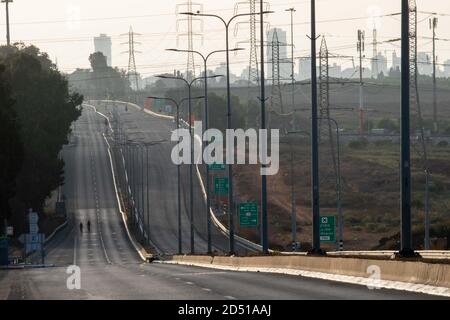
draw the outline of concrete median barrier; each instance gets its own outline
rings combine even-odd
[[[203,256],[174,256],[168,259],[169,263],[187,264],[201,266],[206,266],[230,268],[230,270],[253,271],[261,271],[280,270],[295,270],[353,277],[369,278],[374,267],[379,271],[380,280],[384,280],[404,283],[425,285],[439,287],[450,288],[450,264],[436,263],[429,263],[418,261],[407,261],[351,258],[333,257],[286,256],[236,257],[227,257],[219,256],[215,257]]]

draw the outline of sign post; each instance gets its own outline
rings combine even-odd
[[[324,243],[335,243],[336,241],[336,220],[335,216],[322,216],[320,219],[320,241]]]
[[[209,170],[212,171],[224,171],[226,168],[225,164],[219,164],[216,163],[209,165]]]
[[[242,203],[239,206],[240,227],[254,228],[258,228],[258,204],[256,203]]]
[[[227,195],[229,190],[229,179],[226,177],[216,177],[214,180],[214,186],[215,194],[222,195]]]

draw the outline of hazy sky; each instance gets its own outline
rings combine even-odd
[[[10,6],[11,36],[13,41],[22,41],[35,44],[50,55],[53,60],[57,58],[60,69],[68,72],[78,67],[89,67],[88,57],[94,50],[93,37],[101,33],[105,33],[111,36],[113,41],[113,65],[126,68],[128,61],[127,54],[120,54],[128,48],[120,44],[128,39],[120,35],[128,32],[131,24],[135,32],[143,34],[135,40],[143,43],[135,48],[143,53],[136,55],[138,70],[144,77],[153,74],[172,71],[176,69],[185,70],[186,57],[181,54],[165,52],[163,49],[177,47],[177,27],[176,4],[186,0],[133,0],[121,1],[99,0],[15,0]],[[317,0],[318,32],[327,36],[327,42],[332,53],[344,55],[356,55],[356,35],[359,28],[366,30],[366,49],[368,57],[372,56],[372,23],[371,15],[396,13],[400,11],[401,0]],[[289,13],[284,10],[295,6],[295,56],[308,56],[309,44],[306,36],[309,32],[310,1],[271,0],[270,4],[275,13],[269,17],[270,27],[280,27],[289,31]],[[199,37],[195,44],[196,49],[204,52],[224,48],[224,34],[222,25],[213,19],[204,18],[204,43]],[[379,39],[381,41],[399,37],[400,27],[399,16],[377,19]],[[203,11],[222,15],[226,17],[232,17],[236,1],[198,0],[203,6]],[[450,14],[450,0],[418,0],[418,7],[420,11]],[[443,38],[450,38],[450,15],[439,16],[438,37]],[[233,71],[239,74],[241,68],[248,62],[249,50],[232,57]],[[429,14],[421,13],[419,17],[419,32],[421,37],[431,37],[428,22]],[[249,34],[248,25],[241,24],[237,36],[232,35],[231,46],[234,47],[236,42],[248,40]],[[440,62],[450,58],[450,42],[438,41],[438,54]],[[0,43],[5,43],[5,22],[4,5],[1,3],[0,18]],[[399,51],[399,43],[380,45],[379,50],[390,55],[393,50]],[[431,43],[429,39],[419,39],[419,51],[431,52]],[[218,55],[211,63],[212,68],[225,59]],[[335,61],[346,67],[351,67],[351,60]],[[181,38],[178,48],[186,48],[186,42]],[[241,12],[248,12],[248,8],[244,5]],[[181,32],[186,31],[180,23]]]

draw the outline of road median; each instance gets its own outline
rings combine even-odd
[[[361,284],[369,286],[426,293],[446,296],[450,296],[450,265],[442,263],[430,263],[418,261],[406,261],[352,258],[334,257],[288,256],[233,257],[215,256],[186,256],[174,256],[166,258],[163,263],[187,265],[235,271],[277,273],[303,276],[356,284]]]

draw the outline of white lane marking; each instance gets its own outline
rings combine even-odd
[[[184,282],[189,285],[194,285],[194,283],[190,282]]]
[[[77,255],[77,235],[75,231],[74,240],[74,246],[73,261],[73,265],[76,265]]]
[[[238,299],[232,296],[224,296],[226,299],[231,300],[236,300]]]
[[[174,274],[177,276],[196,276],[213,275],[227,274],[230,272],[222,272],[218,271],[220,272],[206,272],[190,273],[186,273]]]
[[[110,162],[110,167],[112,175],[116,198],[118,204],[119,212],[121,213],[123,225],[124,225],[128,238],[141,259],[146,262],[146,258],[137,245],[133,239],[127,224],[127,221],[119,197],[118,189],[116,181],[113,163],[113,160],[111,152],[111,147],[107,139],[105,134],[103,132],[103,137],[106,144]],[[96,107],[88,104],[83,104],[91,108],[98,114],[104,118],[108,121],[111,132],[114,132],[108,117],[101,113],[97,111]],[[161,253],[159,249],[153,244],[151,245],[156,249],[158,253]],[[123,159],[123,153],[122,156]],[[128,181],[128,176],[127,179]]]
[[[202,288],[202,290],[207,292],[211,292],[212,290],[208,288]]]

